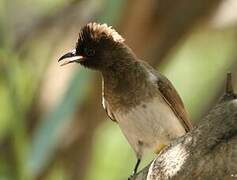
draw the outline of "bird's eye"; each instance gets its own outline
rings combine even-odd
[[[90,48],[84,48],[84,51],[87,57],[88,56],[89,57],[94,56],[95,52],[95,50]]]

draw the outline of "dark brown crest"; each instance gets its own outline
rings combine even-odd
[[[98,24],[94,22],[93,23],[89,23],[82,28],[79,34],[79,38],[78,40],[76,49],[78,53],[82,47],[83,46],[92,45],[96,43],[100,42],[100,40],[105,39],[111,40],[115,42],[123,42],[124,40],[124,38],[115,31],[112,27],[107,25],[108,24]]]

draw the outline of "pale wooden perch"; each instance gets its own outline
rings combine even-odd
[[[182,137],[177,139],[162,151],[152,163],[137,174],[132,180],[167,180],[165,179],[186,180],[192,179],[199,180],[205,180],[203,179],[211,180],[216,179],[225,180],[237,179],[237,97],[233,90],[231,80],[231,75],[229,72],[227,75],[226,92],[219,102],[200,122],[191,132]]]

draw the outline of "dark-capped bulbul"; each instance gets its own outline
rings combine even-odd
[[[182,101],[176,90],[168,79],[152,67],[145,62],[140,60],[134,53],[125,43],[123,37],[111,27],[104,24],[90,23],[82,27],[79,33],[79,37],[75,49],[64,55],[58,60],[64,65],[71,63],[78,63],[85,67],[99,71],[102,75],[102,103],[108,115],[113,121],[117,122],[123,133],[136,153],[137,161],[133,173],[136,173],[145,149],[150,149],[157,153],[165,146],[169,144],[174,139],[183,135],[192,128],[189,118]]]

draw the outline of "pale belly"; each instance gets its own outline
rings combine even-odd
[[[122,131],[133,148],[139,157],[143,152],[146,148],[150,149],[154,151],[157,151],[159,147],[169,144],[170,141],[175,138],[181,136],[185,134],[185,130],[180,121],[175,115],[168,105],[164,101],[162,97],[156,97],[150,101],[139,105],[133,108],[128,112],[118,111],[115,112],[114,115]]]

